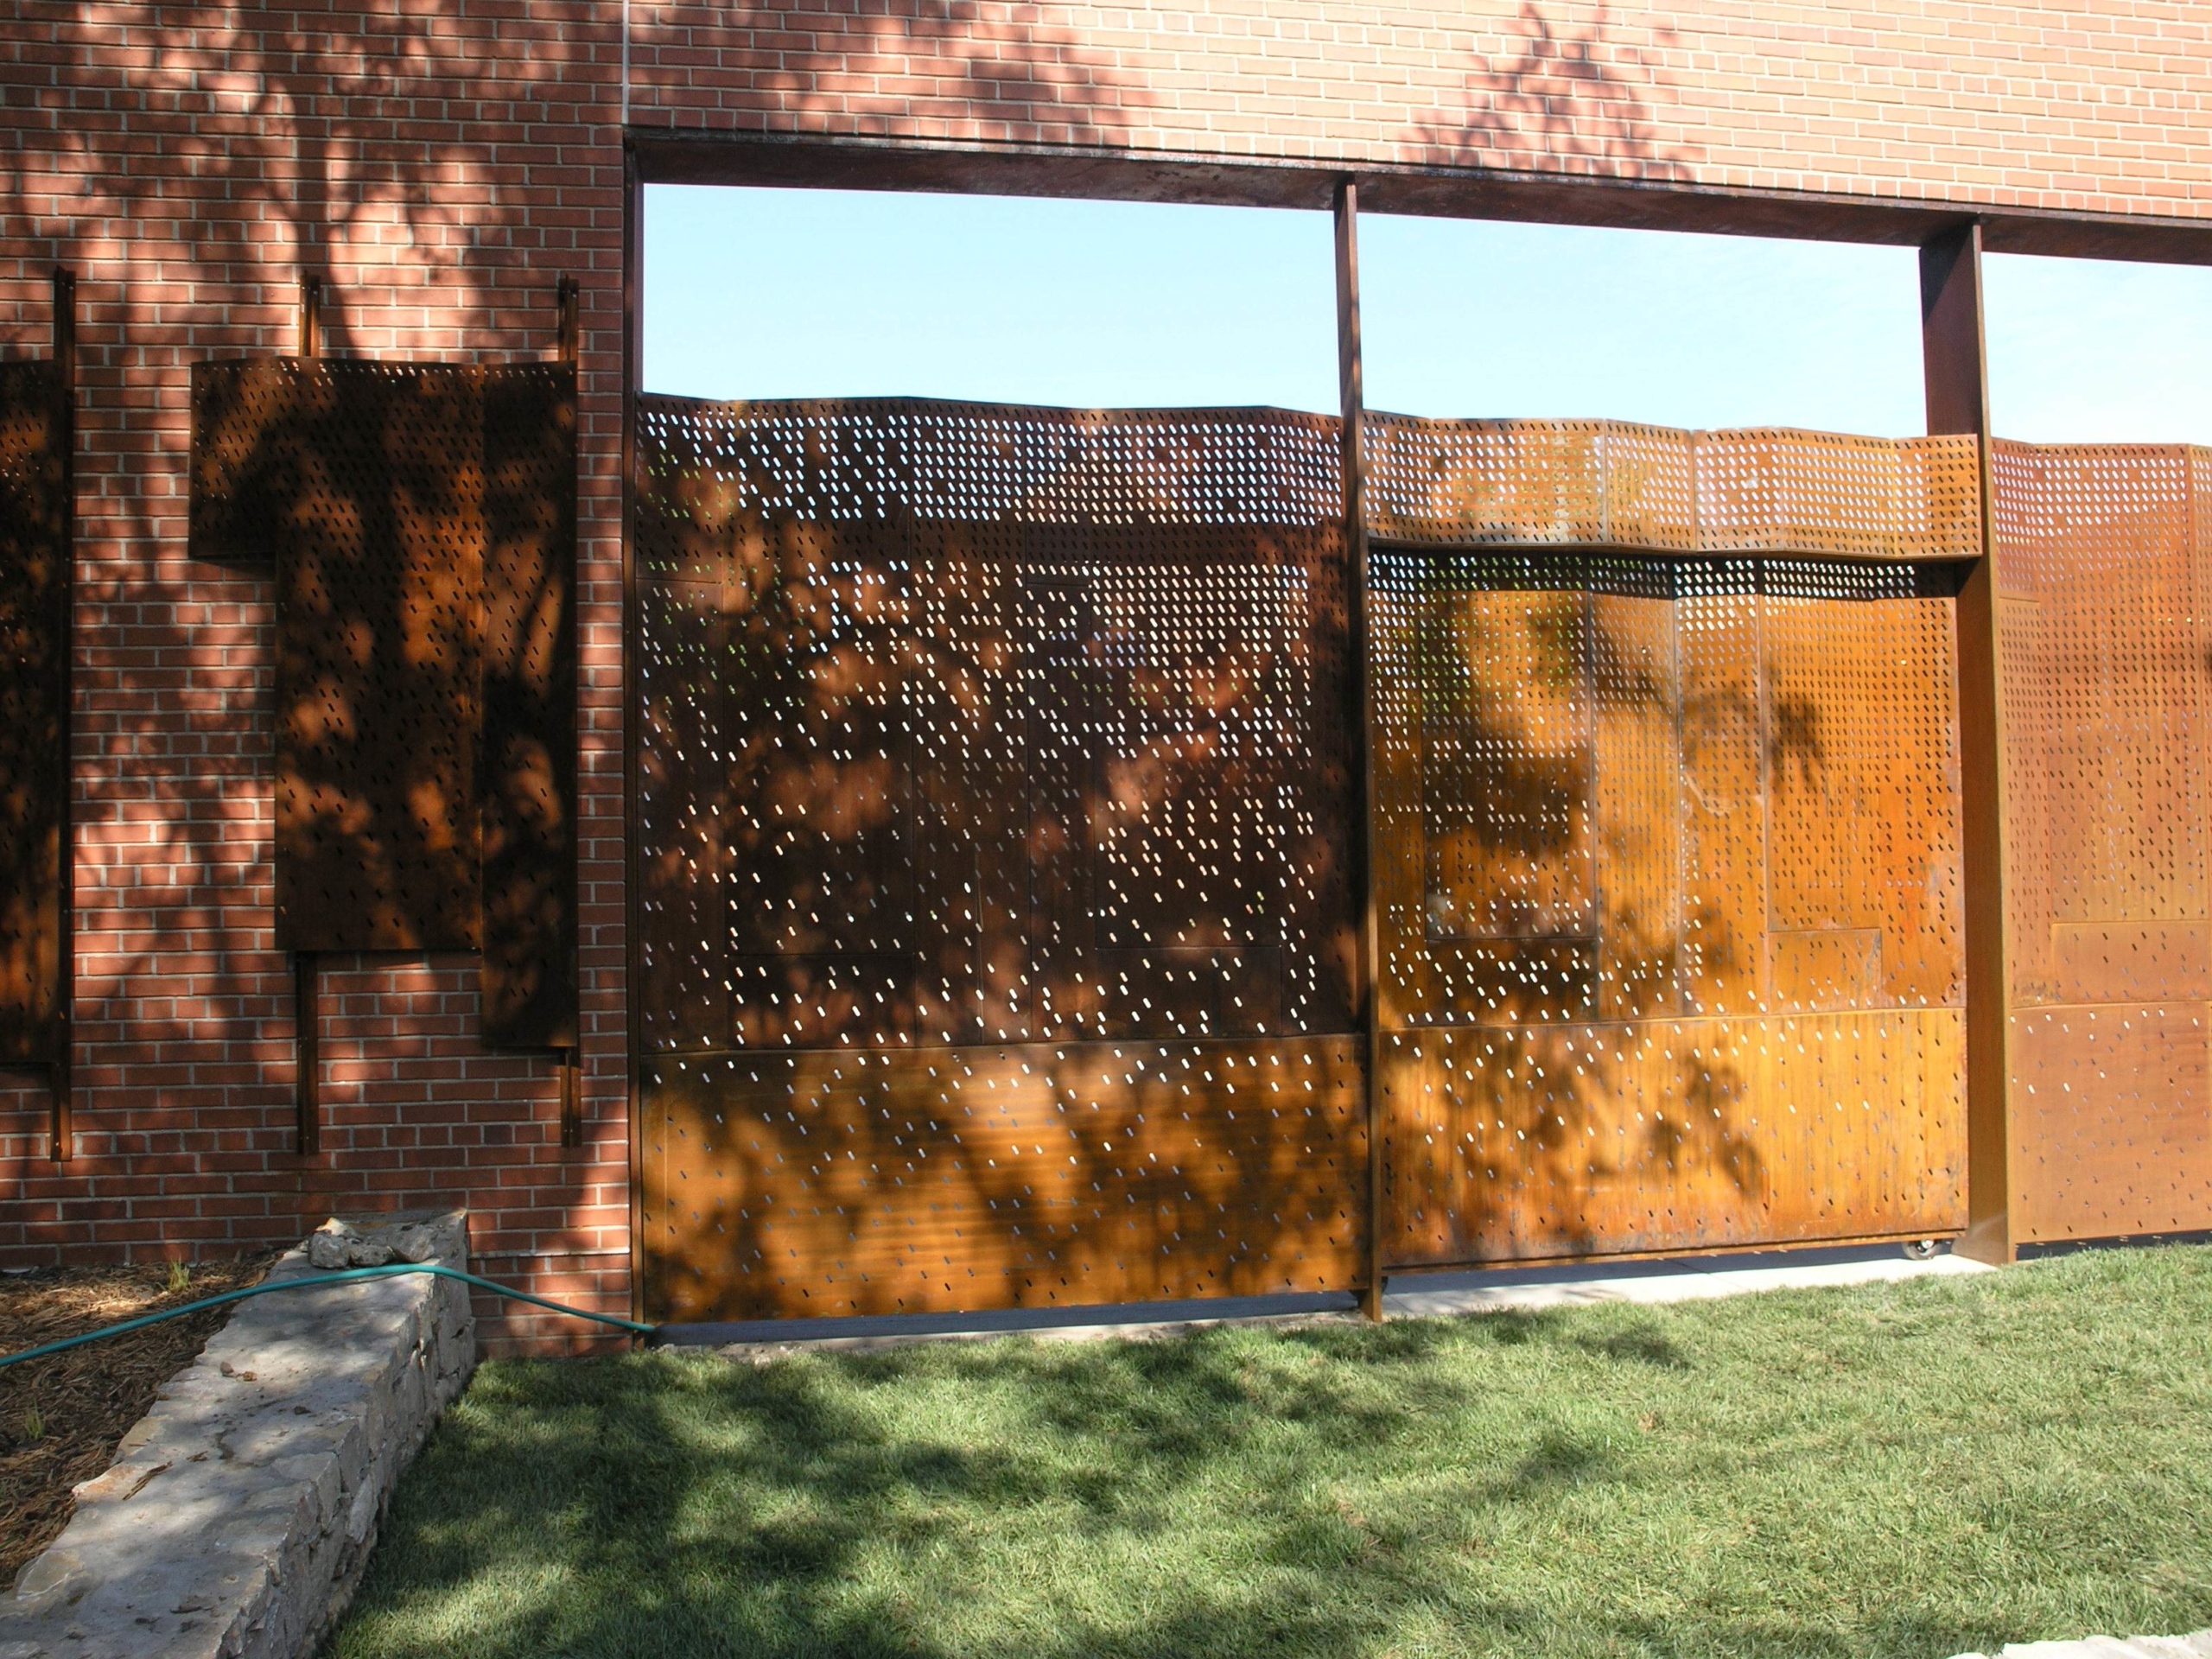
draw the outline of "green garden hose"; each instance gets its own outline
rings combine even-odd
[[[433,1263],[393,1263],[264,1282],[144,1315],[0,1357],[0,1369],[136,1330],[166,1319],[270,1293],[412,1274],[428,1274],[456,1280],[504,1297],[650,1337],[657,1327],[640,1322],[572,1307],[454,1268]]]

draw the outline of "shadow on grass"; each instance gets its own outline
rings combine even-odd
[[[1897,1626],[1870,1650],[1866,1634],[1720,1608],[1644,1617],[1604,1596],[1566,1609],[1465,1570],[1486,1525],[1510,1528],[1640,1478],[1611,1446],[1569,1426],[1538,1425],[1497,1459],[1495,1477],[1454,1484],[1437,1510],[1363,1515],[1351,1489],[1369,1466],[1421,1465],[1421,1437],[1484,1405],[1475,1370],[1432,1363],[1452,1348],[1524,1350],[1535,1363],[1681,1371],[1689,1363],[1663,1332],[1638,1327],[1594,1338],[1546,1313],[1287,1332],[1262,1343],[1221,1332],[1160,1344],[952,1346],[751,1366],[659,1354],[574,1364],[493,1365],[438,1434],[403,1494],[357,1613],[332,1647],[335,1659],[464,1650],[480,1654],[856,1656],[1028,1659],[1122,1655],[1328,1656],[1403,1651],[1411,1629],[1460,1634],[1440,1650],[1827,1656],[1957,1652],[1986,1633],[1934,1624]]]
[[[1669,1370],[1690,1370],[1691,1363],[1668,1336],[1657,1330],[1640,1328],[1599,1338],[1576,1337],[1576,1345],[1589,1352],[1615,1360],[1636,1362]]]

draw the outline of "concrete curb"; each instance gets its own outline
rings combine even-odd
[[[312,1651],[353,1597],[397,1477],[467,1380],[476,1362],[474,1323],[466,1287],[432,1274],[410,1274],[248,1300],[125,1436],[108,1471],[77,1488],[78,1509],[60,1538],[19,1573],[15,1594],[0,1605],[0,1659],[296,1659]],[[467,1267],[467,1215],[458,1211],[434,1217],[433,1260]],[[314,1273],[303,1246],[280,1258],[271,1281]],[[362,1218],[421,1225],[424,1217]]]

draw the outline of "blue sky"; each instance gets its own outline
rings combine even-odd
[[[654,187],[646,193],[645,384],[652,390],[718,397],[915,395],[1101,407],[1258,404],[1332,410],[1336,403],[1332,261],[1328,217],[1318,213],[1010,198]],[[1435,416],[1603,416],[1697,427],[1777,423],[1892,435],[1922,429],[1916,268],[1910,250],[1363,214],[1360,226],[1370,406]],[[2212,442],[2212,270],[1991,256],[1987,263],[1992,399],[1999,434],[2032,440]]]

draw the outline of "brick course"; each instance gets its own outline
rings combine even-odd
[[[331,1208],[467,1203],[491,1271],[619,1310],[629,1300],[620,828],[620,497],[624,127],[1075,146],[1123,153],[1451,166],[1999,207],[2212,219],[2212,10],[2192,0],[1888,0],[1848,6],[1699,0],[1675,6],[1197,0],[1176,8],[961,0],[826,0],[781,8],[609,0],[423,0],[263,7],[19,0],[0,33],[0,350],[43,350],[51,264],[77,269],[81,307],[76,752],[78,1158],[60,1168],[45,1160],[43,1085],[0,1077],[0,1263],[188,1254],[296,1236]],[[480,1048],[471,959],[331,959],[326,991],[324,1151],[292,1154],[291,977],[270,932],[270,580],[185,556],[188,365],[205,355],[290,350],[301,271],[322,273],[329,351],[497,359],[550,352],[556,276],[583,287],[582,704],[587,1146],[563,1151],[552,1067]],[[558,1339],[536,1316],[505,1326],[509,1341]]]

